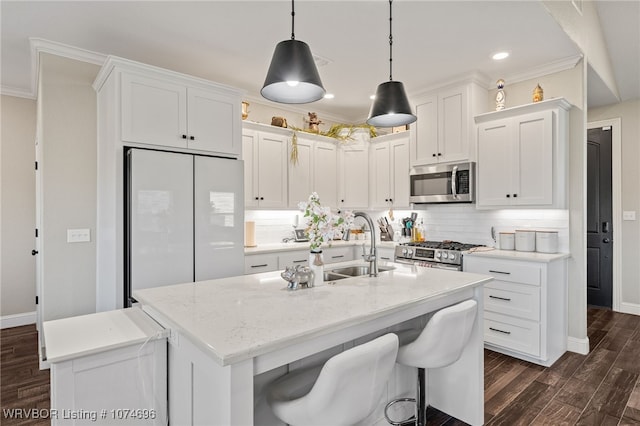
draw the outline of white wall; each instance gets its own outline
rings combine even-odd
[[[95,65],[43,53],[40,58],[38,108],[41,113],[38,124],[41,137],[43,186],[42,211],[43,215],[41,239],[42,248],[40,253],[43,270],[42,295],[44,321],[95,312],[95,281],[96,171],[96,94],[91,85],[100,67]],[[91,232],[91,242],[66,243],[67,229],[88,228]]]
[[[640,134],[640,100],[636,100],[590,110],[587,113],[589,123],[614,118],[620,118],[621,122],[622,178],[621,187],[622,211],[636,211],[636,221],[621,221],[621,229],[614,231],[614,244],[620,244],[622,253],[621,290],[621,304],[626,305],[626,310],[631,312],[640,313],[640,263],[637,258],[640,250]]]
[[[36,130],[36,102],[32,100],[8,96],[1,96],[1,187],[1,238],[2,250],[0,260],[0,316],[5,317],[35,312],[35,258],[30,254],[34,246],[35,212],[35,198],[34,145]]]

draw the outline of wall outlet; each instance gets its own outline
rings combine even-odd
[[[623,211],[623,220],[626,221],[635,221],[636,219],[636,211]]]
[[[67,243],[87,242],[91,242],[90,235],[90,229],[67,229]]]

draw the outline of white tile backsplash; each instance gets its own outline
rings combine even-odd
[[[474,204],[422,205],[414,210],[395,210],[392,224],[395,230],[401,228],[402,218],[409,217],[412,211],[418,214],[417,222],[423,221],[427,240],[437,241],[448,240],[492,246],[497,246],[491,235],[491,228],[494,226],[497,240],[499,232],[513,231],[523,229],[558,231],[559,252],[569,252],[569,214],[567,210],[514,209],[508,210],[477,210]],[[246,210],[245,221],[256,221],[256,241],[258,245],[279,242],[286,237],[291,237],[296,216],[298,216],[299,227],[304,227],[305,221],[302,212],[291,210],[274,211]],[[388,216],[388,211],[368,211],[375,223],[377,218]],[[364,223],[358,217],[356,224]]]

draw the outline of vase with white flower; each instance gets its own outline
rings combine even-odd
[[[323,281],[324,269],[324,262],[322,256],[322,248],[323,244],[330,245],[333,240],[341,237],[344,233],[349,232],[352,225],[354,217],[352,211],[333,213],[329,207],[321,205],[319,197],[317,193],[313,192],[306,202],[302,202],[297,205],[307,219],[305,231],[309,239],[310,245],[309,267],[315,272],[314,284],[321,284]]]

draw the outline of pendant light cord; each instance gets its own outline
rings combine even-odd
[[[292,4],[291,9],[292,7],[291,15],[292,25],[291,23],[292,28],[291,33],[291,40],[295,40],[294,23],[295,14],[294,7],[294,0],[292,0]]]
[[[389,0],[390,9],[389,16],[389,50],[390,54],[389,65],[389,80],[392,81],[392,47],[393,43],[392,26],[392,0]]]

